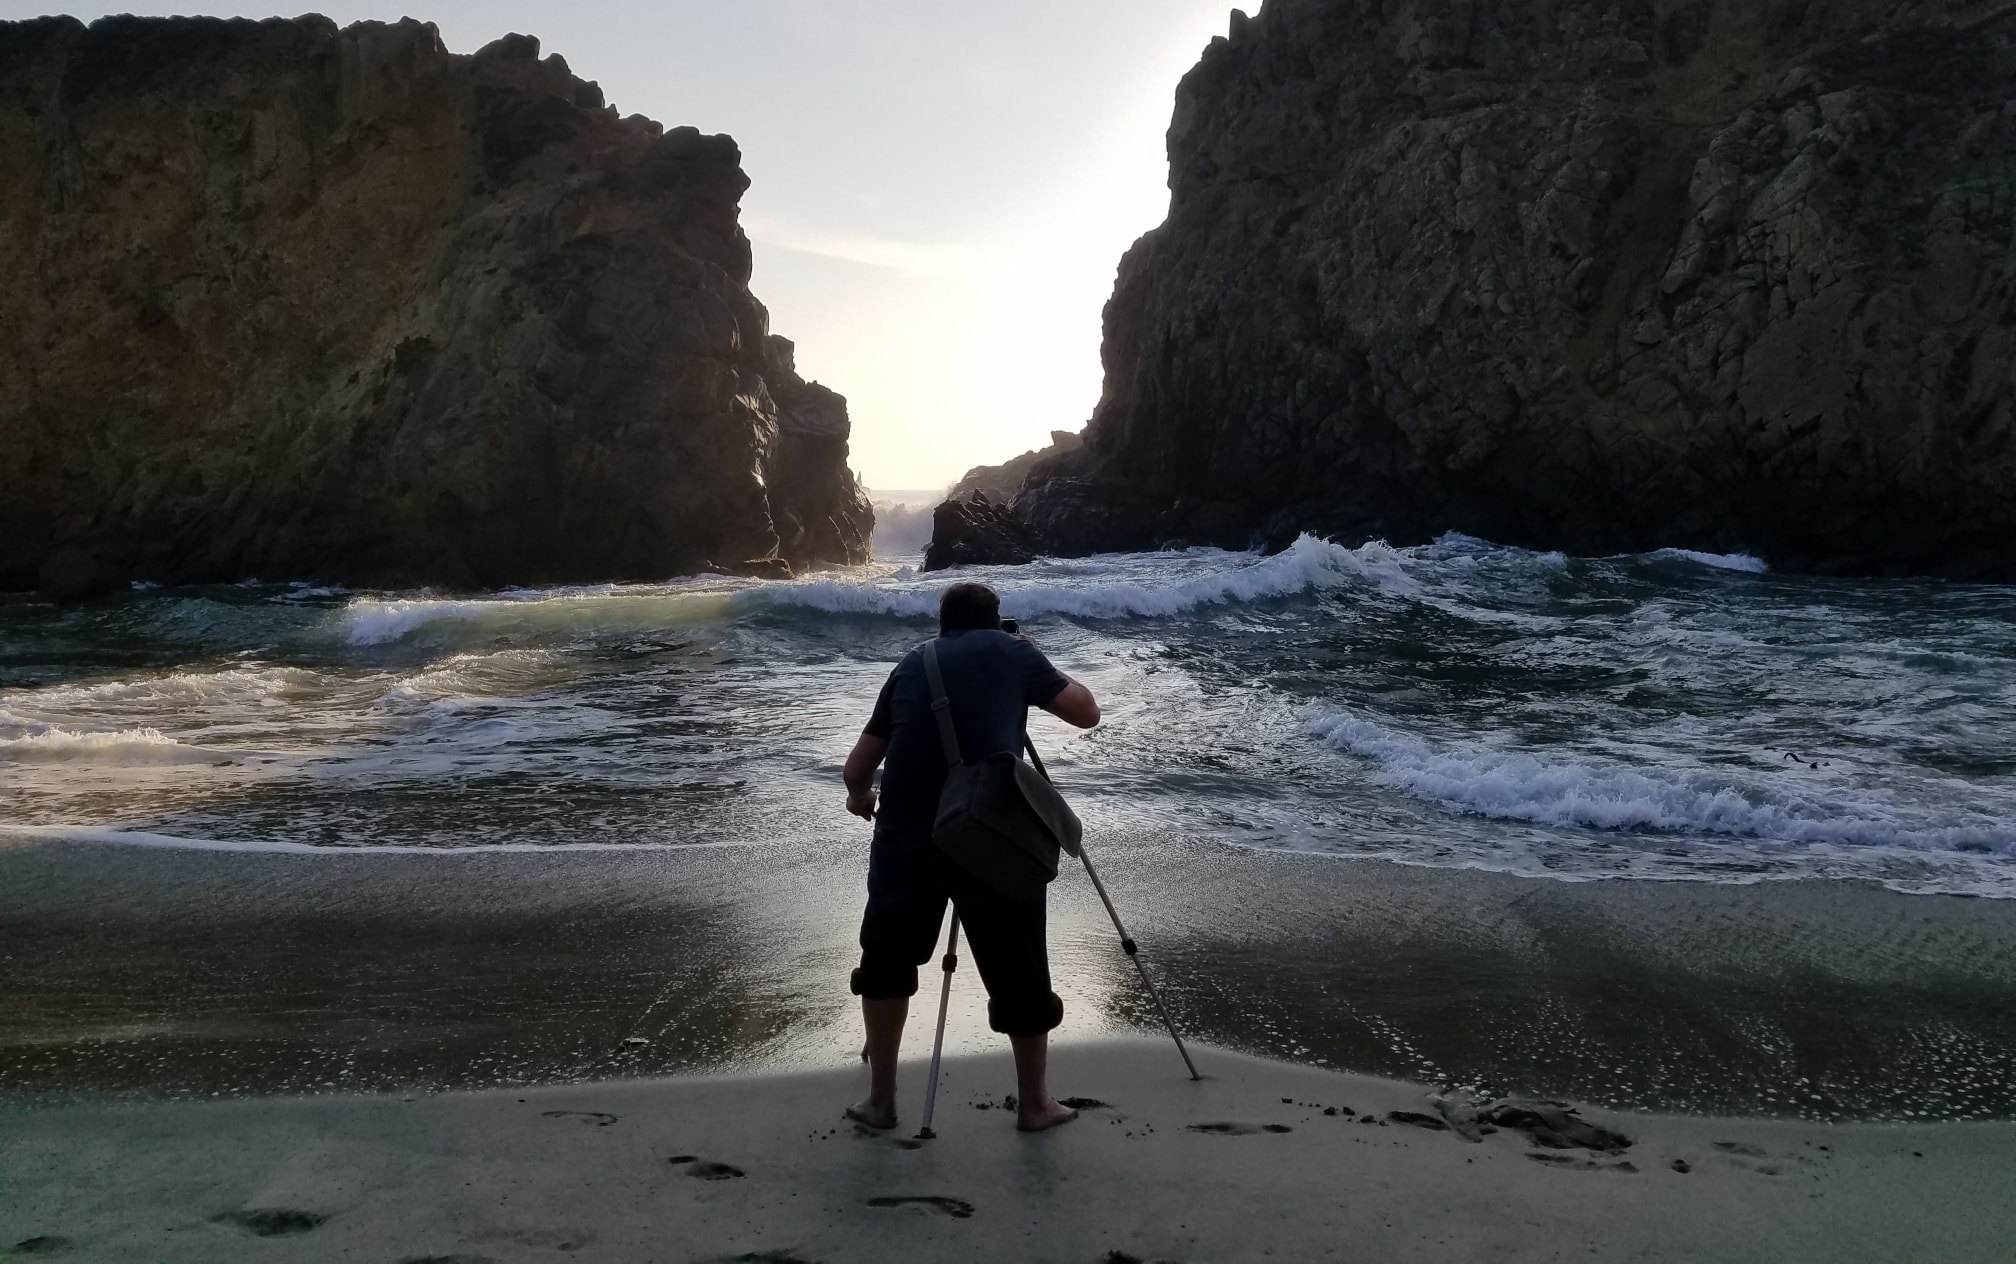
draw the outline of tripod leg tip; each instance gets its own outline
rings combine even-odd
[[[921,1129],[916,1136],[916,1140],[930,1140],[935,1139],[936,1135],[932,1129],[927,1127]]]

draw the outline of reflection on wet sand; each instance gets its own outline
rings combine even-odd
[[[1734,887],[1687,883],[1568,883],[1188,846],[1174,865],[1167,846],[1114,849],[1115,894],[1144,910],[1139,933],[1171,1005],[1199,1039],[1272,1056],[1424,1081],[1491,1086],[1628,1108],[1849,1118],[2006,1118],[2016,1115],[2016,909],[1998,901],[1898,896],[1868,884],[1813,882]],[[1124,962],[1087,952],[1082,963],[1106,974],[1114,1022],[1151,1031],[1156,1020]]]
[[[753,936],[762,923],[712,895],[719,878],[679,890],[682,865],[641,866],[626,858],[620,890],[592,875],[562,874],[544,857],[514,868],[510,856],[484,857],[486,873],[471,874],[462,858],[419,861],[137,852],[131,849],[61,846],[7,852],[17,891],[41,889],[31,908],[9,907],[0,928],[0,978],[11,1003],[0,1023],[0,1083],[9,1093],[192,1096],[486,1086],[604,1079],[736,1065],[799,1026],[820,990],[815,979],[790,980],[763,958]],[[109,880],[101,903],[79,887],[77,862],[126,871]],[[17,862],[56,859],[35,881]]]
[[[846,979],[853,955],[866,841],[857,832],[751,848],[438,856],[217,854],[39,842],[0,848],[0,1092],[13,1098],[105,1092],[179,1096],[550,1083],[729,1068],[852,1065],[860,1034]],[[1099,839],[1101,870],[1187,1037],[1305,1063],[1628,1107],[1839,1118],[2016,1118],[2016,904],[1904,895],[1852,883],[1574,883],[1250,851],[1167,838]],[[1067,870],[1051,895],[1054,968],[1069,1040],[1159,1026],[1082,873]],[[965,967],[955,982],[949,1049],[995,1049],[977,977]],[[935,987],[926,987],[908,1048],[923,1057]]]

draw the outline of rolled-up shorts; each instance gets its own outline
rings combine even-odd
[[[868,898],[860,933],[861,961],[852,978],[852,992],[870,999],[909,997],[919,989],[918,967],[934,957],[948,899],[958,913],[961,933],[989,994],[990,1027],[1012,1037],[1050,1032],[1062,1021],[1062,1002],[1051,989],[1047,957],[1045,896],[1019,901],[1006,898],[951,860],[926,839],[895,841],[878,836],[872,847],[867,884]]]

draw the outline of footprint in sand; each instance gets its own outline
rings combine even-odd
[[[403,1257],[397,1264],[499,1264],[492,1257],[466,1254]]]
[[[686,1174],[697,1179],[716,1181],[744,1178],[747,1174],[744,1170],[729,1164],[700,1159],[693,1155],[675,1155],[668,1158],[669,1163],[683,1167]]]
[[[607,1127],[618,1121],[619,1116],[601,1112],[565,1110],[550,1110],[541,1112],[544,1118],[577,1118],[586,1124],[599,1127]]]
[[[1060,1104],[1070,1108],[1081,1110],[1107,1108],[1109,1104],[1101,1100],[1088,1097],[1068,1097],[1060,1100]]]
[[[25,1255],[52,1255],[67,1252],[73,1244],[69,1239],[54,1235],[36,1235],[17,1242],[12,1249],[13,1253]]]
[[[1730,1157],[1732,1165],[1739,1169],[1774,1177],[1782,1174],[1783,1168],[1780,1163],[1752,1163],[1744,1160],[1758,1160],[1770,1157],[1766,1149],[1755,1144],[1731,1141],[1717,1141],[1710,1144],[1719,1152]],[[1786,1156],[1789,1160],[1811,1166],[1818,1166],[1814,1161],[1796,1154]]]
[[[326,1216],[316,1213],[292,1209],[254,1209],[220,1213],[211,1217],[213,1223],[232,1225],[260,1237],[294,1236],[312,1231],[326,1221]]]
[[[974,1207],[964,1200],[943,1196],[880,1196],[866,1200],[866,1205],[879,1208],[893,1208],[907,1206],[916,1206],[957,1219],[970,1218],[974,1213]]]
[[[473,1241],[481,1243],[505,1243],[544,1251],[575,1252],[591,1246],[597,1239],[597,1231],[587,1228],[527,1228],[514,1230],[500,1225],[471,1235]],[[456,1253],[437,1257],[418,1257],[419,1264],[437,1260],[447,1264],[498,1264],[494,1260],[482,1255]]]
[[[1554,1167],[1568,1170],[1605,1171],[1634,1174],[1639,1170],[1632,1161],[1601,1162],[1591,1159],[1556,1153],[1527,1152],[1526,1158]]]
[[[1290,1126],[1278,1124],[1257,1124],[1245,1122],[1227,1121],[1192,1124],[1187,1126],[1187,1130],[1204,1134],[1234,1136],[1253,1135],[1263,1133],[1289,1133],[1293,1130]]]

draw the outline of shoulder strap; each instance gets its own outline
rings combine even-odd
[[[957,766],[963,763],[950,710],[950,701],[945,691],[937,655],[935,639],[924,643],[922,649],[925,668],[932,696],[932,709],[939,729],[948,768]]]

